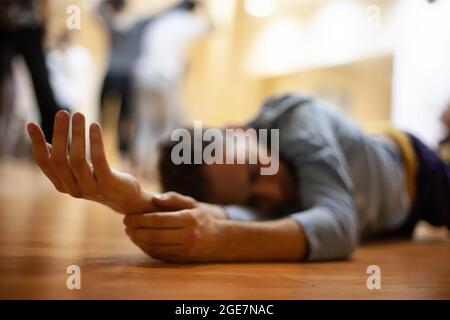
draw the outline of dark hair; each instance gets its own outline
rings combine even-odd
[[[173,191],[190,196],[199,201],[207,201],[210,188],[210,184],[204,172],[204,164],[183,164],[174,164],[171,156],[173,148],[180,142],[167,139],[160,142],[159,147],[158,167],[160,184],[164,192]],[[186,129],[189,131],[191,139],[191,159],[194,159],[194,156],[196,144],[194,144],[194,133],[193,129]],[[205,142],[201,143],[202,151],[205,146]]]
[[[196,6],[197,8],[198,2],[195,0],[181,0],[176,6],[177,9],[182,9],[186,10],[191,11],[195,10]]]
[[[121,11],[125,8],[126,4],[126,0],[109,0],[109,3],[115,12],[119,12]]]

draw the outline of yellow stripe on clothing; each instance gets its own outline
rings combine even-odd
[[[370,134],[382,134],[387,136],[395,142],[400,148],[404,162],[405,170],[406,186],[409,198],[412,204],[415,197],[416,190],[415,186],[415,182],[417,171],[418,163],[416,155],[411,142],[407,134],[395,128],[391,125],[387,123],[375,123],[369,125],[365,127],[365,131]]]

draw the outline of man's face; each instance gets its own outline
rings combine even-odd
[[[293,174],[289,170],[286,164],[280,161],[278,173],[271,175],[261,175],[261,164],[248,164],[247,160],[245,164],[213,164],[204,166],[204,171],[211,185],[210,196],[208,202],[219,204],[232,204],[247,205],[267,213],[274,212],[293,200],[296,196],[297,192],[297,186]],[[248,150],[248,148],[263,147],[257,144],[250,146],[242,146],[237,148],[236,152],[258,152],[254,149]]]

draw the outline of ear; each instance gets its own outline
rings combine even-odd
[[[187,196],[174,192],[168,192],[163,194],[157,195],[152,198],[152,202],[156,205],[167,208],[167,209],[176,210],[189,209],[196,208],[197,204],[196,200],[191,197]]]

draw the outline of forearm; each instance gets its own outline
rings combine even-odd
[[[248,222],[225,220],[220,222],[222,235],[223,247],[221,260],[234,261],[300,261],[305,258],[307,251],[307,241],[300,225],[292,219],[281,219],[272,221]]]

